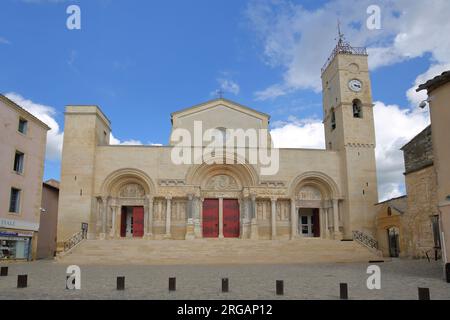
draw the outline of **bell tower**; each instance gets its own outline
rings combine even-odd
[[[378,201],[375,153],[376,146],[371,86],[368,64],[368,56],[366,48],[355,48],[345,41],[343,34],[339,31],[339,38],[338,43],[322,70],[323,105],[326,146],[327,150],[339,152],[341,156],[341,165],[343,192],[344,199],[341,203],[341,222],[345,227],[344,238],[352,238],[352,231],[361,231],[374,235],[375,213],[374,206]]]

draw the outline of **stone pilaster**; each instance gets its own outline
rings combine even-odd
[[[172,198],[173,197],[169,196],[167,197],[166,198],[166,204],[167,202],[166,209],[166,227],[164,239],[170,239],[171,237],[171,223],[172,207],[171,209],[172,202]]]
[[[251,198],[251,234],[250,238],[253,240],[255,240],[259,239],[258,224],[256,209],[256,196],[252,195]]]
[[[105,240],[106,238],[107,229],[108,209],[108,197],[102,197],[102,207],[101,205],[102,211],[102,225],[101,232],[99,237],[101,240]]]
[[[188,195],[187,210],[186,232],[185,239],[187,240],[191,240],[195,239],[195,231],[193,214],[194,212],[194,197],[192,194]]]
[[[145,238],[148,239],[152,239],[153,237],[153,212],[154,198],[148,195],[147,194],[145,200],[146,206],[144,207],[145,209],[145,229],[144,227],[145,233]]]
[[[277,238],[277,226],[276,222],[277,208],[277,198],[271,198],[271,226],[272,234],[271,232],[272,240],[278,239]]]
[[[341,240],[342,238],[342,233],[340,232],[339,225],[340,225],[339,220],[339,206],[338,199],[333,199],[333,213],[334,237],[335,240]]]
[[[297,238],[298,234],[298,218],[296,205],[296,201],[295,199],[291,199],[290,204],[291,202],[291,239],[293,239]]]

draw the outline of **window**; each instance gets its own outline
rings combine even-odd
[[[15,172],[20,174],[23,173],[24,155],[24,154],[18,151],[17,150],[15,154],[14,165],[14,170]]]
[[[331,128],[332,130],[336,129],[336,120],[335,111],[333,107],[331,110]]]
[[[20,118],[19,123],[18,130],[20,133],[25,134],[27,133],[28,121],[24,119]]]
[[[10,203],[9,212],[14,213],[19,213],[20,209],[20,200],[21,190],[15,188],[11,188]]]
[[[356,118],[363,118],[363,114],[362,105],[361,101],[359,99],[355,99],[352,104],[353,108],[353,117]]]

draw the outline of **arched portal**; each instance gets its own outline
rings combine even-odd
[[[257,174],[252,166],[244,164],[203,164],[190,169],[186,178],[187,183],[193,185],[198,186],[200,202],[196,223],[197,223],[197,236],[205,238],[242,238],[246,236],[249,225],[248,193],[246,190],[257,183]]]
[[[102,195],[97,198],[99,211],[97,209],[97,231],[101,238],[141,238],[151,233],[152,226],[149,223],[149,213],[150,215],[149,200],[154,193],[154,185],[152,181],[144,172],[134,169],[122,169],[112,173],[107,177],[102,185]]]
[[[295,204],[295,214],[292,218],[292,233],[298,237],[330,238],[333,234],[335,239],[340,237],[341,220],[339,217],[339,191],[335,182],[325,174],[317,172],[309,172],[296,177],[291,184],[289,192]]]

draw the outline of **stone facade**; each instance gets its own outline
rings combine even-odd
[[[224,204],[229,200],[237,201],[239,216],[239,239],[288,239],[301,237],[312,232],[310,226],[314,224],[314,236],[335,239],[352,238],[352,231],[357,230],[371,234],[375,233],[373,204],[377,202],[377,186],[374,148],[375,144],[372,104],[367,54],[337,54],[322,75],[326,94],[324,100],[326,136],[331,145],[325,150],[279,149],[279,169],[276,174],[263,174],[264,165],[250,163],[247,149],[215,156],[213,163],[202,160],[197,156],[205,150],[194,143],[189,150],[193,157],[193,164],[174,164],[175,144],[172,140],[168,146],[113,146],[109,144],[110,122],[98,106],[70,106],[66,107],[58,228],[58,242],[61,248],[64,241],[80,230],[81,223],[89,223],[88,236],[92,239],[124,238],[124,207],[142,207],[144,211],[144,239],[195,239],[204,237],[204,226],[211,221],[205,219],[205,203],[212,199],[218,200],[218,238],[225,237],[227,210]],[[202,129],[268,130],[270,116],[226,99],[216,99],[172,114],[172,134],[179,128],[194,136],[196,123],[201,123]],[[328,100],[337,102],[334,106],[339,112],[336,121],[339,129],[329,132],[330,121]],[[362,101],[364,117],[356,119],[352,114],[352,101],[356,99]],[[361,93],[349,90],[349,81],[359,78],[365,86]],[[269,145],[266,151],[272,152],[270,135],[261,131],[260,135],[268,135]]]
[[[433,165],[433,158],[432,135],[431,126],[429,126],[420,133],[407,144],[402,148],[404,153],[405,173],[406,175],[429,166]]]
[[[411,173],[406,175],[406,189],[408,196],[408,207],[407,212],[403,218],[403,234],[402,241],[404,250],[401,256],[419,258],[425,257],[426,252],[434,249],[434,242],[432,222],[432,217],[438,215],[437,200],[437,184],[435,171],[433,165]]]
[[[431,122],[434,163],[437,181],[437,200],[439,215],[439,220],[441,233],[440,237],[443,255],[443,260],[446,265],[447,270],[446,277],[448,282],[450,282],[450,266],[449,262],[450,254],[450,167],[450,150],[449,146],[450,128],[450,110],[449,106],[450,96],[450,71],[446,71],[440,75],[420,86],[416,91],[427,90],[428,94],[428,101],[430,105]]]

